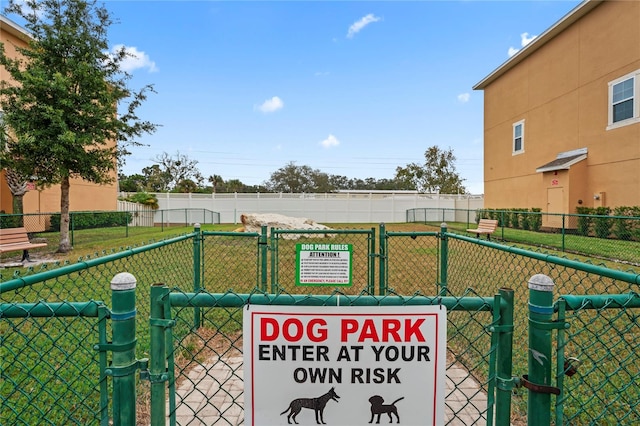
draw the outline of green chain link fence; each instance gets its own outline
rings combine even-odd
[[[530,247],[551,250],[582,256],[586,259],[599,259],[624,263],[640,267],[640,217],[638,208],[619,208],[612,212],[608,209],[587,209],[591,213],[573,214],[560,214],[521,210],[473,210],[416,208],[407,211],[407,222],[431,224],[438,227],[440,222],[446,222],[450,232],[466,233],[466,229],[474,228],[479,218],[498,219],[498,228],[493,236],[505,242],[524,245]]]
[[[0,392],[2,402],[0,424],[81,424],[105,422],[105,403],[100,396],[106,380],[100,373],[100,359],[110,357],[109,351],[96,351],[93,347],[112,331],[109,320],[102,332],[97,308],[89,315],[83,306],[101,306],[111,300],[109,283],[115,275],[126,270],[137,278],[136,357],[151,358],[147,380],[137,380],[138,423],[148,423],[155,418],[150,414],[152,394],[163,390],[169,400],[164,412],[183,425],[199,419],[209,424],[239,424],[242,420],[242,307],[248,297],[265,298],[264,303],[273,303],[273,297],[289,297],[292,303],[322,304],[338,294],[356,304],[364,302],[410,304],[426,299],[448,304],[448,368],[456,366],[457,375],[449,379],[446,403],[448,424],[471,424],[510,418],[515,424],[527,420],[527,391],[520,388],[520,377],[527,373],[528,294],[527,282],[534,274],[546,274],[555,284],[556,311],[570,327],[557,332],[556,360],[575,359],[580,365],[571,377],[563,377],[564,367],[557,369],[553,384],[565,390],[552,407],[558,424],[607,424],[613,418],[623,419],[622,424],[635,424],[640,396],[638,361],[638,273],[618,269],[620,264],[597,265],[448,232],[446,227],[429,232],[395,233],[380,229],[343,230],[319,240],[354,245],[354,286],[340,289],[299,287],[294,285],[296,241],[284,237],[297,233],[279,230],[246,233],[196,232],[164,241],[89,257],[72,264],[49,267],[0,281],[0,356],[2,360]],[[497,361],[502,335],[512,333],[498,324],[505,319],[495,302],[499,288],[513,288],[513,355],[507,366]],[[154,283],[165,283],[171,294],[161,299],[162,315],[150,324],[151,308],[149,289]],[[151,355],[150,333],[166,337],[164,351],[170,365]],[[216,383],[213,391],[196,386],[207,375]],[[514,402],[506,412],[495,401],[505,397]],[[53,315],[35,315],[35,303]],[[43,412],[40,397],[49,402]],[[170,376],[160,379],[166,368]],[[56,304],[68,307],[59,312]]]
[[[179,227],[191,227],[194,223],[207,224],[220,224],[220,213],[205,209],[184,208],[180,209],[149,210],[149,212],[129,211],[90,211],[86,212],[78,211],[70,212],[69,239],[72,245],[82,244],[99,239],[126,238],[144,234],[151,227],[158,227],[162,230]],[[0,213],[0,229],[21,227],[25,228],[32,242],[36,241],[49,243],[49,247],[57,247],[60,237],[60,213],[38,213],[10,214]],[[47,249],[33,249],[33,253],[44,253]],[[137,220],[138,215],[144,215],[149,216],[143,221]]]

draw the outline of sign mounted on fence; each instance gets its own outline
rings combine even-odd
[[[350,286],[352,283],[352,244],[305,243],[296,245],[296,286],[324,285],[335,286]]]
[[[373,306],[369,307],[309,306],[270,306],[249,305],[243,315],[244,388],[245,425],[321,424],[350,426],[365,425],[389,419],[407,425],[444,425],[446,349],[446,308],[442,306]]]

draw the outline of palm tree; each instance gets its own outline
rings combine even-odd
[[[27,191],[27,181],[15,171],[8,167],[5,171],[5,179],[12,195],[12,199],[13,213],[21,216],[18,216],[19,226],[24,226],[24,223],[22,213],[24,212],[23,205],[23,198]]]
[[[212,185],[213,189],[213,193],[214,193],[218,192],[216,191],[218,184],[220,184],[224,183],[224,181],[221,176],[217,175],[213,174],[215,175],[210,175],[208,178],[208,183],[209,181]]]

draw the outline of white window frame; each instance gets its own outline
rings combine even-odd
[[[605,130],[610,130],[629,125],[640,123],[640,69],[639,69],[614,80],[608,83],[608,124]],[[633,117],[613,123],[613,87],[616,85],[632,78],[634,82],[633,101]]]
[[[517,155],[525,153],[524,152],[525,132],[525,121],[524,119],[517,122],[513,123],[512,128],[512,155]],[[516,151],[516,130],[518,126],[521,126],[520,145],[520,149]]]

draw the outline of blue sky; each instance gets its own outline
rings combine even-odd
[[[124,45],[136,56],[126,65],[132,74],[131,88],[154,84],[156,91],[139,110],[140,117],[161,125],[157,132],[139,140],[148,146],[134,148],[123,171],[127,174],[138,173],[163,152],[184,154],[198,161],[198,167],[205,177],[215,174],[252,185],[263,183],[275,171],[291,162],[351,178],[393,178],[396,168],[412,162],[423,163],[426,148],[435,145],[452,150],[457,158],[456,167],[470,193],[483,193],[483,92],[473,91],[471,87],[508,59],[510,54],[547,29],[575,7],[580,1],[275,1],[106,1],[106,6],[118,22],[108,29],[111,45]]]

